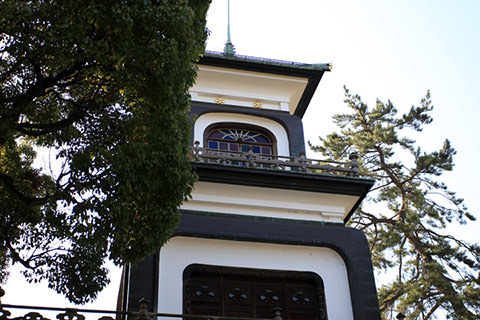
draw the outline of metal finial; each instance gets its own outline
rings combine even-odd
[[[152,320],[148,311],[148,307],[149,303],[143,298],[139,300],[139,309],[138,314],[136,320]]]
[[[274,317],[273,320],[282,320],[282,308],[280,307],[274,307],[273,309],[274,313]]]
[[[231,56],[235,55],[235,48],[232,42],[231,43],[230,28],[230,0],[228,0],[228,13],[227,36],[227,41],[225,44],[224,51],[224,55]]]

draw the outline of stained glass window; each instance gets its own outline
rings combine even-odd
[[[253,153],[260,154],[265,154],[269,155],[274,154],[274,144],[271,137],[259,130],[239,128],[216,128],[207,132],[206,142],[207,148],[224,151],[249,152],[251,147]]]

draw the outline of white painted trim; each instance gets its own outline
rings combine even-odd
[[[236,123],[241,123],[255,125],[267,129],[274,135],[277,142],[277,151],[279,156],[290,156],[289,145],[289,141],[287,133],[283,126],[278,122],[265,118],[235,113],[206,113],[199,116],[194,125],[194,141],[200,141],[200,147],[203,147],[204,137],[203,137],[205,129],[209,126],[213,124],[225,122]]]
[[[194,263],[223,266],[280,270],[314,272],[322,278],[324,283],[328,320],[353,320],[353,315],[346,267],[344,261],[339,254],[330,248],[246,242],[210,239],[179,237],[174,237],[160,250],[159,267],[159,273],[158,310],[168,313],[182,313],[183,289],[183,272],[185,268]]]
[[[296,108],[308,84],[307,78],[280,75],[217,67],[200,65],[197,75],[197,79],[190,91],[192,97],[192,101],[198,101],[212,103],[216,103],[217,99],[221,98],[226,104],[254,108],[261,104],[263,109],[277,110],[287,112],[294,114]]]
[[[266,99],[258,98],[249,98],[241,97],[236,95],[220,94],[212,94],[209,92],[193,91],[193,89],[190,93],[192,97],[192,101],[202,102],[209,103],[217,103],[217,98],[221,98],[224,104],[244,107],[255,108],[255,104],[259,102],[262,106],[262,109],[282,111],[288,112],[289,105],[288,102],[275,101]]]
[[[195,183],[191,198],[182,204],[181,209],[198,211],[268,217],[285,219],[330,222],[343,224],[343,220],[358,200],[356,196],[281,189],[224,184],[199,181]]]
[[[197,86],[190,92],[196,92],[194,93],[215,96],[221,96],[228,97],[236,99],[241,99],[243,98],[253,100],[258,99],[264,101],[269,101],[273,103],[289,103],[289,99],[285,98],[279,98],[270,95],[266,95],[252,94],[248,92],[235,91],[229,90],[215,89],[205,88]]]

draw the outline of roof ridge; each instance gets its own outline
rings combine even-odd
[[[323,71],[331,71],[332,67],[332,63],[320,63],[316,64],[304,63],[275,59],[257,57],[253,56],[243,55],[225,55],[224,53],[220,52],[206,50],[204,56],[220,58],[228,60],[244,61],[249,62],[259,63],[271,65],[276,65],[286,67],[292,67],[296,68],[316,70]]]

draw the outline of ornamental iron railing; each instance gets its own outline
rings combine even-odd
[[[7,304],[0,303],[0,320],[51,320],[37,311],[52,313],[60,312],[54,317],[58,320],[83,320],[87,319],[110,320],[153,320],[163,318],[201,320],[282,320],[282,308],[278,307],[273,307],[272,318],[267,319],[263,318],[233,317],[206,315],[202,315],[162,313],[153,313],[148,311],[148,302],[143,299],[139,301],[139,308],[137,312],[127,311],[118,311],[86,309],[49,307]],[[12,316],[12,310],[26,310],[27,312],[22,316]],[[6,293],[0,286],[0,299]],[[93,314],[102,315],[99,317],[87,317],[86,314]]]
[[[192,161],[202,163],[216,164],[264,169],[318,174],[342,175],[347,176],[359,176],[358,156],[357,152],[350,154],[349,159],[351,161],[344,162],[329,160],[325,160],[309,159],[305,157],[305,154],[301,153],[299,157],[284,156],[254,153],[251,147],[248,152],[225,151],[214,149],[209,149],[200,147],[200,143],[196,141],[192,150]]]
[[[86,320],[85,314],[105,314],[95,319],[102,320],[154,320],[160,318],[189,319],[196,320],[282,320],[282,307],[273,308],[273,318],[267,318],[230,317],[223,316],[182,314],[160,313],[152,313],[148,311],[148,303],[142,299],[139,303],[139,311],[135,312],[101,310],[85,309],[32,306],[5,304],[0,304],[0,320],[51,320],[38,312],[33,310],[39,310],[49,312],[61,312],[56,315],[56,320]],[[11,317],[11,313],[8,309],[30,310],[22,316]]]

